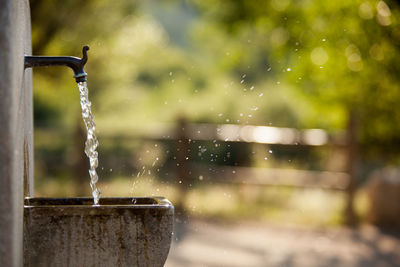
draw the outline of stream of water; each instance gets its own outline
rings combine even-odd
[[[85,153],[89,159],[90,163],[89,173],[90,177],[90,185],[92,190],[92,194],[94,199],[94,205],[98,205],[101,193],[100,189],[96,185],[98,181],[98,175],[96,169],[98,166],[98,152],[95,150],[98,146],[98,141],[95,132],[96,125],[94,121],[94,117],[91,111],[91,103],[88,98],[88,88],[86,82],[79,82],[78,86],[80,94],[80,101],[82,112],[82,118],[86,127],[87,133],[87,138],[85,144]]]

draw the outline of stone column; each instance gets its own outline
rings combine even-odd
[[[32,194],[33,164],[33,129],[32,106],[32,77],[31,70],[24,71],[24,54],[31,54],[30,17],[28,0],[0,0],[0,266],[23,266],[23,260],[23,206],[24,190],[26,195]]]

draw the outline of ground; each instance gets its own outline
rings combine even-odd
[[[174,239],[165,267],[198,267],[202,266],[213,267],[221,266],[232,267],[290,266],[351,266],[363,267],[374,266],[400,266],[400,235],[383,231],[371,226],[362,226],[356,229],[343,228],[311,229],[306,227],[298,226],[263,224],[252,222],[231,223],[223,222],[213,222],[193,219],[189,220],[178,220],[176,224]]]

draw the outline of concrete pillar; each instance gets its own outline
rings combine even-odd
[[[32,106],[32,78],[31,70],[24,71],[24,54],[31,54],[30,17],[28,0],[0,0],[0,266],[23,266],[23,202],[24,194],[32,194],[33,162],[33,129]]]

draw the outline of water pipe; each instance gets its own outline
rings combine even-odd
[[[24,56],[24,65],[25,69],[40,66],[67,66],[71,68],[74,72],[74,77],[77,83],[85,82],[87,74],[84,70],[84,66],[88,60],[87,51],[89,50],[89,46],[85,45],[82,50],[83,57],[81,58],[69,56]]]

